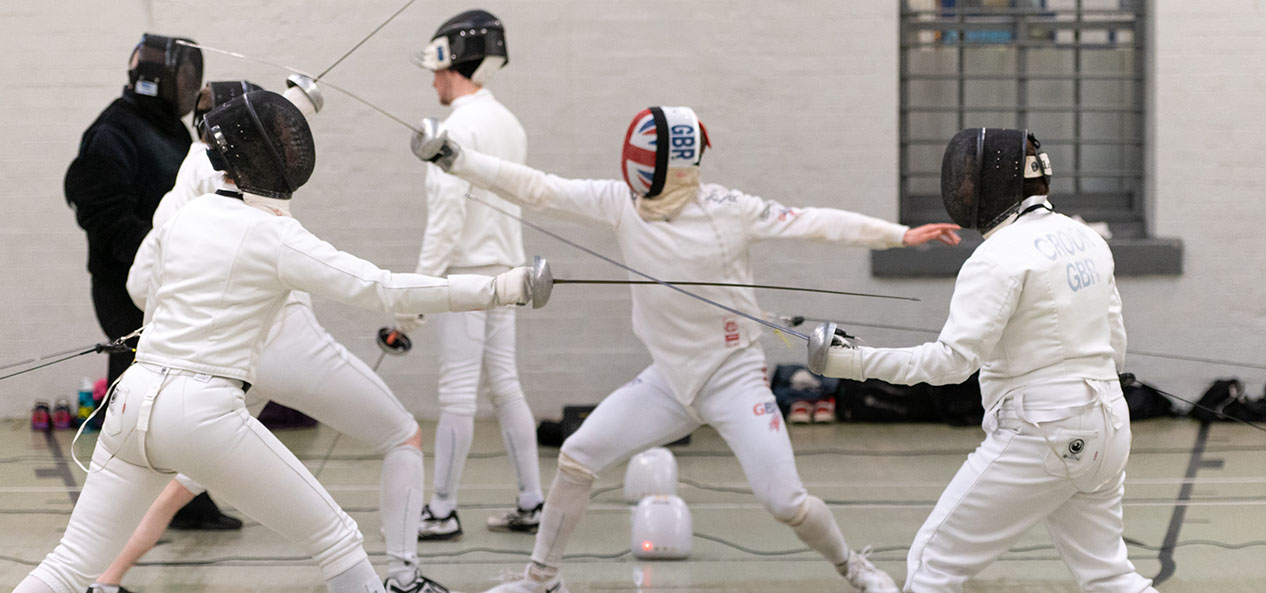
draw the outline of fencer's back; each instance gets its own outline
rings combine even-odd
[[[995,349],[982,361],[981,390],[990,391],[988,383],[1000,381],[1012,385],[1054,377],[1110,380],[1116,378],[1116,341],[1124,348],[1124,332],[1121,326],[1119,297],[1114,280],[1114,260],[1106,241],[1085,225],[1059,213],[1039,210],[1024,215],[982,244],[972,258],[985,258],[1018,285],[1019,297]]]
[[[169,223],[155,230],[158,249],[153,281],[157,286],[152,302],[153,316],[138,345],[137,360],[250,381],[251,366],[276,315],[290,291],[279,279],[277,257],[286,228],[299,223],[287,217],[280,217],[247,205],[237,198],[211,194],[194,199],[176,213]]]

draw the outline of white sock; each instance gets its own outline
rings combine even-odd
[[[514,468],[518,481],[518,494],[516,503],[519,508],[529,510],[535,507],[543,501],[540,479],[539,460],[533,416],[526,400],[521,397],[502,405],[496,409],[505,448]]]
[[[789,524],[799,539],[823,556],[840,570],[843,571],[848,559],[848,547],[831,511],[820,498],[811,495],[806,498],[798,521]]]
[[[559,467],[546,500],[528,571],[530,577],[540,582],[546,582],[558,573],[567,541],[586,511],[595,476],[581,467],[565,455],[560,454]]]
[[[380,482],[380,515],[386,539],[386,551],[388,558],[388,576],[402,583],[412,582],[417,568],[417,535],[423,503],[424,462],[421,450],[408,445],[400,445],[386,452],[383,461]]]
[[[326,581],[328,593],[385,593],[383,586],[368,559],[364,559],[351,568],[331,578]]]
[[[429,504],[432,513],[437,517],[443,517],[455,510],[460,479],[473,439],[473,416],[459,415],[442,412],[436,429],[435,442],[435,466],[433,478],[433,495]]]

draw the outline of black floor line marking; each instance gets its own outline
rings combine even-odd
[[[1186,480],[1180,489],[1167,531],[1158,556],[1162,568],[1153,579],[1154,585],[1158,585],[1169,579],[1176,571],[1176,563],[1173,558],[1176,545],[1188,507],[1186,503],[1190,501],[1196,475],[1201,468],[1222,468],[1223,460],[1205,460],[1203,456],[1211,427],[1211,423],[1202,423],[1196,437],[1190,456],[1185,476]]]
[[[43,467],[35,468],[34,472],[37,478],[45,478],[60,477],[67,488],[67,493],[72,504],[76,504],[79,497],[79,488],[70,470],[70,466],[61,450],[60,445],[51,432],[45,432],[45,439],[49,449],[53,455],[52,461],[56,466],[52,468]]]

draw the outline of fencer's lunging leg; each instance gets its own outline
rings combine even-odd
[[[596,475],[565,453],[560,453],[557,473],[547,496],[527,575],[538,582],[546,582],[558,574],[567,541],[586,511],[592,486]]]
[[[326,580],[328,593],[385,593],[384,589],[368,559],[363,559],[352,567]]]
[[[423,505],[424,461],[421,449],[421,434],[420,427],[408,441],[390,450],[384,455],[380,486],[380,506],[388,558],[388,576],[402,583],[412,582],[417,568],[417,532]]]

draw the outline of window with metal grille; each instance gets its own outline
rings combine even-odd
[[[958,130],[969,127],[1027,128],[1034,132],[1051,158],[1054,171],[1051,200],[1061,212],[1080,215],[1089,222],[1107,222],[1114,237],[1133,238],[1145,236],[1144,204],[1145,0],[903,0],[901,19],[900,96],[901,222],[912,225],[946,220],[938,189],[940,162],[946,142]]]

